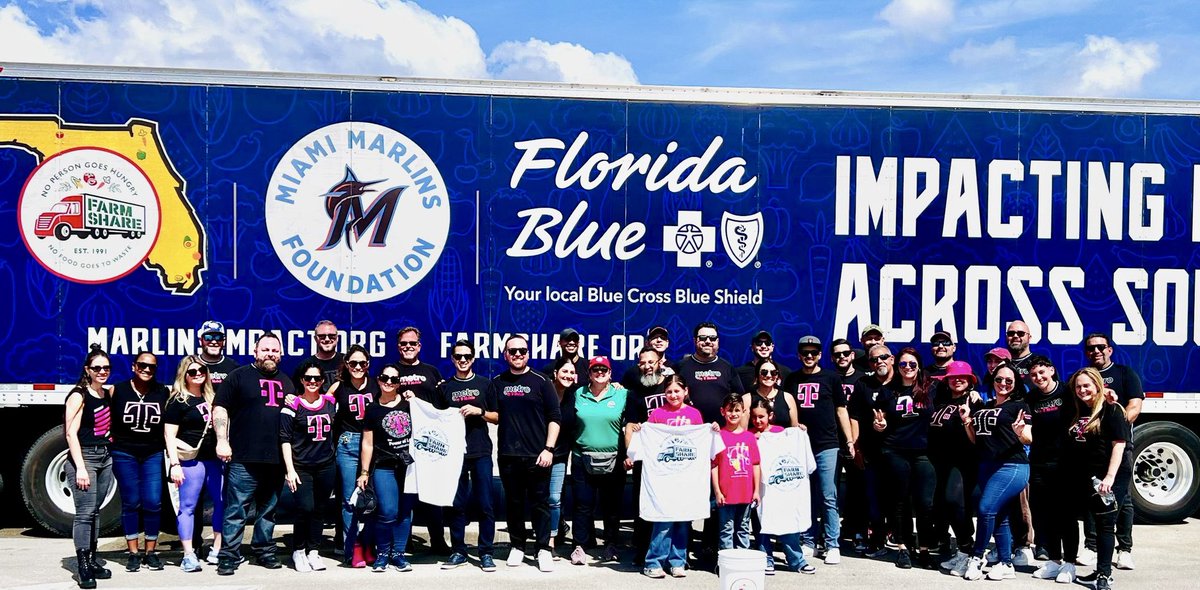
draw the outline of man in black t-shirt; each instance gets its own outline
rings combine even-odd
[[[554,367],[559,357],[565,357],[571,361],[576,371],[576,383],[586,383],[588,374],[587,358],[581,354],[581,334],[573,328],[566,328],[560,332],[558,343],[559,351],[554,360],[543,368],[542,373],[554,380]]]
[[[868,353],[873,346],[886,344],[885,337],[882,328],[876,324],[869,324],[861,331],[860,338],[861,349],[856,349],[855,354],[856,358],[855,365],[856,370],[868,376],[873,373],[874,367],[867,361]]]
[[[213,387],[217,388],[229,373],[240,366],[238,362],[224,355],[225,341],[225,328],[221,322],[209,320],[203,323],[199,331],[198,337],[200,346],[199,360],[207,367]]]
[[[398,394],[408,401],[414,396],[435,406],[439,404],[437,393],[437,385],[442,382],[442,375],[433,365],[422,362],[419,358],[421,347],[421,334],[418,328],[410,326],[398,330],[397,343],[400,359],[397,364],[400,380]],[[445,539],[441,507],[421,502],[415,507],[416,515],[427,524],[430,540],[429,550],[436,555],[450,555],[450,548]]]
[[[955,343],[949,332],[943,330],[934,333],[930,340],[931,351],[933,362],[924,368],[925,373],[932,379],[940,382],[942,378],[946,373],[950,363],[954,361],[954,356],[956,349]]]
[[[335,324],[331,321],[326,319],[317,323],[313,332],[313,337],[316,344],[316,350],[314,354],[300,361],[297,367],[303,366],[307,361],[314,361],[321,370],[324,377],[321,387],[321,392],[325,393],[338,380],[343,360],[343,354],[338,351],[339,333]],[[301,384],[301,376],[296,369],[291,376],[294,384]]]
[[[728,361],[719,357],[719,336],[715,324],[704,322],[697,326],[694,332],[695,352],[679,361],[674,371],[681,375],[687,385],[691,405],[697,408],[705,422],[725,423],[720,411],[724,398],[731,393],[745,393],[733,367]]]
[[[755,365],[760,359],[772,359],[780,373],[779,379],[781,383],[791,373],[791,369],[774,359],[775,346],[771,334],[765,330],[757,333],[751,341],[752,356],[746,363],[738,367],[736,371],[744,392],[752,392],[756,390],[757,371]]]
[[[638,363],[633,369],[635,374],[631,379],[627,372],[621,383],[629,392],[626,401],[624,416],[626,424],[625,431],[626,449],[632,439],[633,433],[632,425],[646,423],[650,412],[666,404],[663,383],[666,377],[664,370],[662,353],[650,344],[641,349],[638,356]],[[632,495],[634,520],[633,543],[635,554],[635,565],[642,565],[650,540],[650,524],[636,515],[640,515],[640,487],[642,468],[642,463],[625,458],[625,469],[632,469],[634,485]]]
[[[1029,347],[1032,338],[1032,334],[1027,324],[1019,319],[1009,323],[1005,332],[1006,346],[1011,356],[1011,361],[1025,385],[1026,390],[1033,385],[1029,378],[1029,362],[1033,355]]]
[[[1099,370],[1105,386],[1116,394],[1118,403],[1124,407],[1126,421],[1132,426],[1140,414],[1145,396],[1140,378],[1129,366],[1113,363],[1111,342],[1105,333],[1092,333],[1085,338],[1084,351],[1091,366]],[[1134,517],[1134,508],[1132,498],[1132,485],[1121,500],[1117,520],[1117,543],[1114,564],[1118,569],[1135,569],[1132,554],[1132,532]],[[1090,549],[1094,550],[1095,538],[1094,527],[1085,527],[1086,541]]]
[[[673,365],[667,358],[667,351],[669,347],[669,334],[665,327],[656,326],[648,330],[645,344],[642,350],[651,349],[657,352],[660,359],[658,371],[664,377],[674,373]],[[619,382],[629,390],[627,383],[635,382],[644,374],[637,364],[628,368],[623,374]]]
[[[252,548],[260,565],[269,569],[279,569],[282,565],[275,555],[274,530],[274,512],[283,483],[279,434],[279,417],[286,396],[295,394],[295,388],[290,378],[278,369],[283,349],[279,337],[266,332],[255,343],[255,362],[231,372],[217,391],[212,416],[213,426],[217,439],[217,456],[228,464],[224,494],[225,508],[223,532],[224,543],[219,556],[218,575],[232,575],[241,561],[240,549],[250,503],[255,503],[257,519],[254,525]]]

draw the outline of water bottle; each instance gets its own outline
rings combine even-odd
[[[1102,501],[1105,506],[1112,506],[1115,502],[1115,494],[1110,490],[1107,492],[1101,493],[1100,488],[1102,481],[1094,476],[1091,478],[1093,488],[1099,495]]]

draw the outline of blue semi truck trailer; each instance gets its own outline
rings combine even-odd
[[[60,409],[90,343],[103,345],[121,369],[142,349],[157,353],[167,379],[181,355],[196,353],[200,323],[212,319],[227,326],[227,355],[247,362],[256,335],[276,331],[292,364],[313,352],[312,328],[322,318],[336,322],[345,345],[360,342],[377,358],[396,359],[395,331],[411,324],[424,332],[424,359],[450,373],[449,352],[459,338],[474,343],[480,374],[499,372],[504,339],[513,332],[528,335],[535,366],[549,363],[564,327],[583,333],[583,350],[628,367],[654,325],[670,330],[672,359],[690,352],[693,326],[708,320],[720,327],[721,354],[737,364],[748,359],[752,334],[770,331],[782,363],[795,365],[795,342],[803,335],[852,340],[869,324],[879,324],[889,343],[925,343],[938,330],[954,335],[958,358],[982,368],[984,352],[1001,343],[1006,322],[1019,318],[1031,326],[1033,351],[1049,356],[1064,377],[1085,363],[1082,342],[1091,331],[1111,334],[1116,361],[1136,369],[1148,394],[1136,431],[1136,503],[1142,519],[1171,522],[1193,514],[1200,502],[1200,351],[1200,103],[709,88],[630,87],[152,69],[5,64],[0,75],[0,225],[0,422],[9,449],[0,461],[4,497],[52,532],[69,532],[71,505]],[[138,232],[71,232],[70,240],[40,235],[38,220],[60,203],[84,195],[138,214]],[[105,518],[114,523],[118,508],[110,501]]]

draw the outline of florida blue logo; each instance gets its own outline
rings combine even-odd
[[[657,460],[666,470],[678,472],[687,469],[698,456],[696,448],[687,438],[680,436],[671,436],[664,441],[657,456]]]
[[[788,455],[784,455],[777,458],[766,474],[767,485],[787,490],[793,490],[799,487],[806,477],[800,461],[796,457]]]
[[[375,302],[398,296],[418,284],[436,263],[445,247],[450,223],[448,192],[435,164],[419,145],[395,130],[374,123],[344,122],[317,129],[292,145],[277,164],[267,190],[265,212],[268,233],[277,255],[296,280],[318,293],[332,299],[349,302]]]

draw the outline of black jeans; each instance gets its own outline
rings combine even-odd
[[[924,451],[885,449],[882,454],[891,484],[891,514],[894,520],[892,529],[904,538],[905,544],[910,548],[936,546],[937,540],[935,536],[933,524],[933,502],[936,483],[935,469]],[[911,513],[916,513],[917,537],[913,537],[908,519]]]
[[[1064,468],[1055,463],[1031,464],[1031,474],[1029,488],[1029,499],[1033,522],[1039,545],[1045,549],[1052,560],[1064,560],[1072,563],[1077,559],[1079,542],[1077,511],[1075,505],[1078,501],[1071,492],[1071,480]]]
[[[549,482],[550,478],[550,468],[537,466],[535,457],[499,456],[498,460],[500,475],[505,491],[508,530],[511,544],[514,549],[523,550],[528,537],[528,531],[526,525],[526,516],[531,514],[536,546],[538,550],[550,550]]]
[[[964,454],[950,456],[937,456],[933,458],[937,481],[934,502],[935,523],[934,527],[940,541],[948,526],[953,531],[956,545],[959,551],[969,554],[974,550],[974,531],[972,500],[978,477],[978,462],[975,457]]]
[[[493,464],[490,454],[475,458],[465,458],[461,469],[458,487],[452,506],[445,509],[450,531],[451,544],[453,551],[466,555],[465,532],[468,506],[472,503],[476,505],[479,515],[478,551],[480,556],[492,554],[495,531],[495,520],[493,504]]]
[[[112,459],[107,446],[83,446],[81,450],[85,469],[88,474],[90,484],[87,490],[81,490],[75,485],[78,467],[68,458],[66,465],[67,483],[71,489],[75,511],[72,529],[72,535],[76,550],[93,550],[96,546],[99,534],[99,517],[100,509],[114,482]]]
[[[331,461],[323,465],[307,466],[295,466],[301,482],[293,493],[297,513],[294,523],[292,542],[292,550],[319,550],[323,531],[323,515],[326,502],[331,496],[335,485],[336,463]]]
[[[606,546],[614,547],[618,540],[620,509],[625,479],[625,472],[619,463],[612,473],[598,475],[588,474],[580,461],[574,461],[572,467],[573,488],[575,496],[575,511],[572,530],[574,544],[586,548],[595,547],[595,512],[598,505],[603,516],[604,530],[604,541]]]

